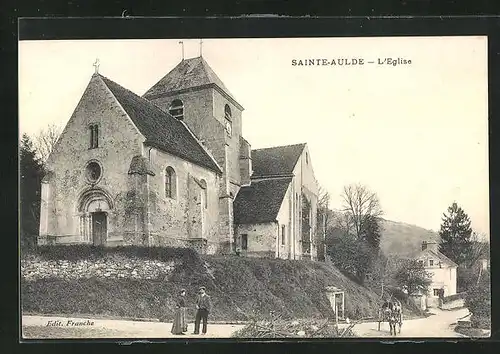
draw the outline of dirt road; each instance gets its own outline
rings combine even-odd
[[[216,324],[209,324],[207,335],[192,335],[194,325],[190,323],[186,335],[179,335],[175,336],[170,333],[171,323],[116,320],[59,317],[47,316],[22,316],[22,322],[23,338],[32,339],[65,338],[128,338],[132,339],[153,338],[161,339],[166,338],[177,338],[182,339],[195,338],[199,339],[208,338],[229,338],[236,331],[241,329],[244,325]],[[397,337],[409,337],[413,338],[424,337],[439,337],[444,338],[464,336],[454,331],[454,326],[458,319],[467,315],[469,311],[465,309],[446,311],[432,309],[433,315],[426,318],[403,321],[402,331]],[[388,323],[382,323],[380,332],[378,330],[378,322],[367,322],[356,325],[353,330],[358,337],[390,337]]]
[[[23,338],[30,339],[69,338],[158,338],[197,338],[201,339],[206,338],[227,338],[231,336],[233,332],[243,327],[242,325],[216,324],[209,324],[207,335],[192,335],[194,328],[194,324],[189,324],[187,335],[172,335],[170,331],[173,323],[132,321],[77,318],[45,316],[22,316],[22,324]]]
[[[410,337],[414,338],[423,337],[439,337],[443,338],[452,337],[465,337],[454,331],[454,327],[458,319],[465,316],[469,313],[468,309],[462,309],[446,311],[435,309],[429,309],[432,315],[425,318],[403,321],[401,332],[397,337]],[[387,323],[382,323],[380,332],[378,329],[378,322],[367,322],[358,324],[352,329],[358,337],[390,337],[389,326]]]

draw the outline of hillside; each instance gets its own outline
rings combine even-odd
[[[434,231],[425,229],[421,227],[401,222],[398,222],[382,219],[382,229],[381,248],[385,255],[398,255],[405,256],[413,254],[419,251],[421,248],[422,241],[437,240],[439,239],[438,233]],[[335,227],[336,221],[342,219],[340,211],[336,210],[334,211],[330,211],[329,220],[330,227]]]
[[[383,220],[383,231],[381,241],[381,248],[385,255],[401,255],[403,256],[412,254],[421,250],[422,241],[427,241],[431,240],[438,241],[440,236],[436,232],[413,225],[400,222],[396,222],[387,220]]]
[[[172,319],[175,297],[183,287],[187,289],[190,318],[194,315],[195,294],[199,286],[204,285],[213,300],[212,320],[247,320],[255,316],[267,316],[272,309],[285,317],[304,318],[332,316],[333,312],[324,290],[326,286],[333,285],[346,291],[346,315],[351,318],[373,317],[379,307],[379,296],[370,290],[349,280],[330,264],[308,261],[291,261],[271,259],[256,259],[233,256],[199,256],[190,249],[165,250],[136,248],[98,249],[85,246],[56,246],[55,249],[43,248],[33,253],[23,255],[21,265],[21,300],[23,312],[46,314],[87,314],[115,316]]]

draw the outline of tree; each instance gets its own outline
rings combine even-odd
[[[408,259],[410,260],[405,260],[395,273],[394,278],[397,284],[403,289],[407,291],[408,295],[412,295],[416,294],[420,292],[427,293],[429,287],[432,281],[431,274],[426,271],[423,264],[413,259]]]
[[[444,213],[439,234],[441,241],[439,248],[440,252],[458,264],[463,265],[470,261],[472,250],[471,234],[472,236],[471,222],[468,216],[458,204],[454,202],[448,209],[448,214]]]
[[[343,273],[359,283],[363,284],[365,279],[366,274],[369,270],[373,256],[373,250],[363,241],[358,240],[352,235],[346,234],[338,228],[332,226],[327,233],[327,254],[329,254],[333,264]]]
[[[41,189],[41,180],[43,173],[43,168],[41,163],[37,157],[37,153],[30,138],[24,133],[20,145],[20,233],[22,246],[30,246],[36,244],[36,236],[39,230],[40,193]]]
[[[484,235],[481,237],[478,233],[473,231],[470,240],[470,249],[468,253],[467,252],[466,264],[464,264],[468,267],[472,267],[477,264],[478,261],[486,255],[489,251],[489,243],[483,240],[485,239]]]
[[[317,216],[317,222],[318,238],[321,240],[318,243],[318,259],[324,259],[325,253],[325,245],[326,231],[328,227],[328,221],[330,213],[329,206],[330,195],[325,189],[318,185],[318,193]]]
[[[41,130],[35,135],[33,140],[33,144],[37,153],[37,156],[41,163],[45,165],[50,154],[55,146],[62,131],[61,127],[54,124],[52,124]]]
[[[375,248],[379,247],[381,235],[380,221],[380,217],[383,213],[379,200],[376,194],[367,189],[366,187],[359,184],[345,186],[342,196],[343,202],[343,211],[346,215],[349,226],[349,231],[353,232],[357,239],[366,241]]]

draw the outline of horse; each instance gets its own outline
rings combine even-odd
[[[402,321],[402,306],[400,302],[396,299],[392,300],[385,301],[380,310],[379,315],[379,326],[378,328],[380,332],[380,322],[389,322],[390,331],[391,335],[396,335],[396,328],[398,325],[398,333],[401,333]]]

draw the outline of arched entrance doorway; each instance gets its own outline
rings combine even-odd
[[[84,192],[79,199],[78,208],[80,216],[80,234],[85,242],[90,243],[97,246],[106,244],[108,231],[108,216],[113,207],[112,200],[104,190],[100,189],[91,189]]]

